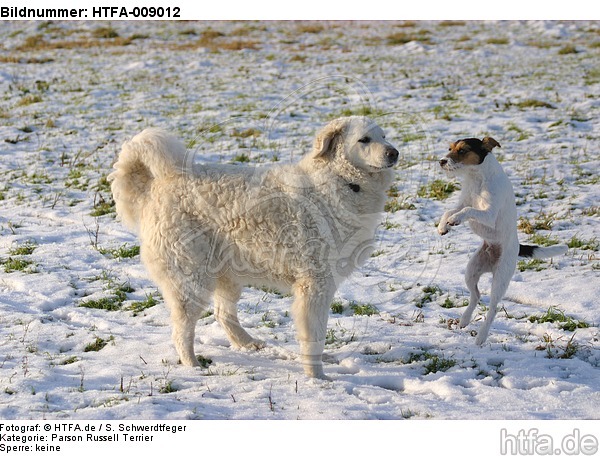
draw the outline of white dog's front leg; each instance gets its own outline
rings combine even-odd
[[[324,375],[322,359],[325,343],[330,302],[335,291],[335,285],[326,279],[303,279],[294,284],[293,289],[295,298],[292,309],[305,374],[310,378],[330,379]]]
[[[440,235],[444,235],[448,233],[449,229],[448,219],[456,213],[460,211],[462,207],[459,207],[452,209],[445,212],[442,217],[439,223],[437,228]]]
[[[307,341],[299,341],[303,365],[305,374],[309,377],[330,380],[324,373],[322,360],[325,343],[325,340],[313,342]]]
[[[448,218],[447,223],[452,226],[459,225],[466,220],[472,220],[493,229],[495,228],[497,213],[491,210],[479,210],[472,207],[466,207]]]

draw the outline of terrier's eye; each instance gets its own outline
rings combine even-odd
[[[371,140],[371,138],[367,136],[364,137],[358,140],[358,142],[365,144],[368,144]]]
[[[458,152],[459,155],[464,155],[466,152],[466,150],[462,149],[461,148]]]

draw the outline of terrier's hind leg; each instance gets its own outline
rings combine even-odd
[[[508,288],[512,275],[514,272],[516,261],[508,255],[503,255],[498,261],[494,267],[490,297],[490,305],[484,321],[479,330],[475,341],[477,345],[481,345],[486,341],[489,331],[497,312],[497,308]]]
[[[486,252],[484,243],[476,252],[469,261],[466,269],[465,278],[466,284],[469,290],[470,294],[469,304],[462,316],[459,323],[459,327],[462,328],[466,327],[470,322],[474,311],[479,302],[480,297],[481,295],[478,286],[479,280],[483,274],[492,270],[492,266],[490,263],[490,259]]]

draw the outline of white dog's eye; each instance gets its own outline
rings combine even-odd
[[[371,138],[367,136],[364,137],[358,140],[358,142],[362,143],[367,144],[371,141]]]

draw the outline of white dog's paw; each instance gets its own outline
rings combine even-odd
[[[255,351],[265,348],[266,344],[264,341],[257,339],[252,338],[251,340],[245,343],[242,347],[242,348]]]
[[[306,376],[310,378],[315,379],[327,381],[332,381],[332,378],[324,374],[323,367],[314,365],[310,366],[305,365],[304,370]]]
[[[463,315],[460,320],[458,326],[460,329],[464,328],[468,326],[470,322],[470,317],[467,318]]]
[[[451,216],[450,216],[447,221],[447,224],[451,226],[457,226],[461,224],[462,222],[462,218],[459,214],[455,214]]]
[[[485,332],[480,331],[477,336],[475,342],[476,345],[478,346],[482,346],[485,342],[487,338],[487,334],[483,333]]]
[[[449,232],[448,225],[445,223],[440,223],[437,228],[439,235],[443,235],[442,236],[448,233]]]
[[[232,348],[243,350],[256,351],[265,348],[266,344],[264,341],[257,339],[253,338],[248,335],[247,337],[233,339],[230,340]]]
[[[329,354],[323,353],[322,358],[323,362],[329,364],[339,364],[339,360],[334,356]]]

